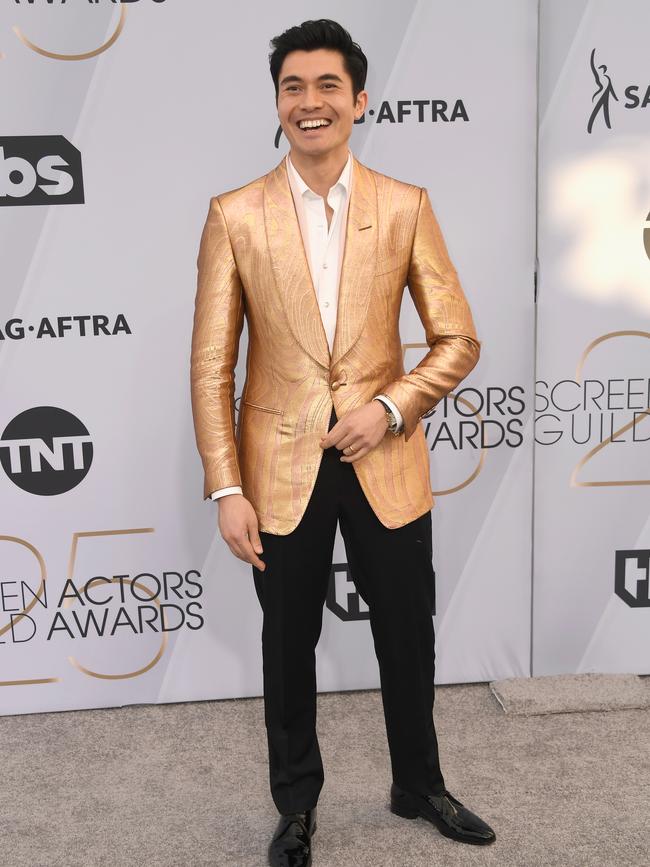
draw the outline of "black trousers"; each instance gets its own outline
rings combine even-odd
[[[386,528],[376,517],[361,488],[352,464],[340,460],[341,452],[334,446],[325,450],[306,512],[295,530],[284,536],[261,532],[265,572],[253,567],[255,587],[263,612],[262,648],[265,718],[268,743],[271,796],[281,814],[314,808],[325,778],[316,730],[316,695],[315,650],[321,631],[323,609],[331,570],[337,520],[340,524],[352,580],[368,608],[379,672],[393,780],[405,790],[417,793],[442,793],[445,785],[439,762],[437,739],[433,719],[435,654],[432,614],[435,606],[435,574],[432,564],[431,510],[396,530]],[[332,410],[329,428],[336,422],[336,413]]]

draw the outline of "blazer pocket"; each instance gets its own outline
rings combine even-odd
[[[248,406],[267,412],[278,414],[283,414],[283,410],[265,406],[254,403],[244,399],[243,403]]]

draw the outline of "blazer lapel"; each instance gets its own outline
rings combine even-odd
[[[331,359],[332,365],[341,359],[352,347],[359,337],[365,321],[372,289],[377,257],[378,217],[377,192],[372,172],[353,157],[352,184],[345,240],[345,248],[339,287],[336,328]]]
[[[274,279],[294,338],[316,362],[328,369],[350,350],[360,335],[368,311],[376,263],[378,224],[377,190],[372,173],[353,157],[352,184],[345,238],[345,247],[339,286],[336,329],[331,357],[294,204],[284,159],[266,178],[264,190],[264,223]]]
[[[264,188],[264,220],[268,247],[275,281],[293,337],[317,363],[329,370],[330,364],[330,352],[309,267],[287,174],[285,159],[267,176]]]

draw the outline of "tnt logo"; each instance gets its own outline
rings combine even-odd
[[[0,439],[0,462],[6,474],[16,486],[29,493],[44,496],[49,496],[64,493],[76,487],[88,473],[93,459],[93,445],[88,431],[81,421],[72,414],[58,407],[42,406],[24,411],[14,418],[6,427]]]
[[[615,593],[629,606],[635,608],[650,607],[650,550],[625,550],[616,552],[615,567]]]
[[[84,195],[81,153],[61,135],[49,136],[32,136],[0,137],[0,206],[67,204],[84,204]]]
[[[369,619],[369,609],[359,594],[354,583],[351,579],[349,567],[346,563],[333,564],[326,599],[326,604],[329,610],[343,621],[353,621]]]

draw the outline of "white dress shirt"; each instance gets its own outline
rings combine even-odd
[[[334,212],[328,228],[324,198],[314,192],[304,181],[292,163],[287,153],[286,161],[289,181],[305,250],[324,328],[331,354],[335,335],[340,278],[345,244],[345,237],[352,176],[352,156],[351,151],[345,166],[337,182],[329,190],[327,202]],[[377,395],[374,399],[378,399],[389,407],[397,419],[398,429],[402,428],[402,417],[394,403],[385,395]],[[230,494],[242,493],[241,486],[228,486],[212,493],[211,500]]]

